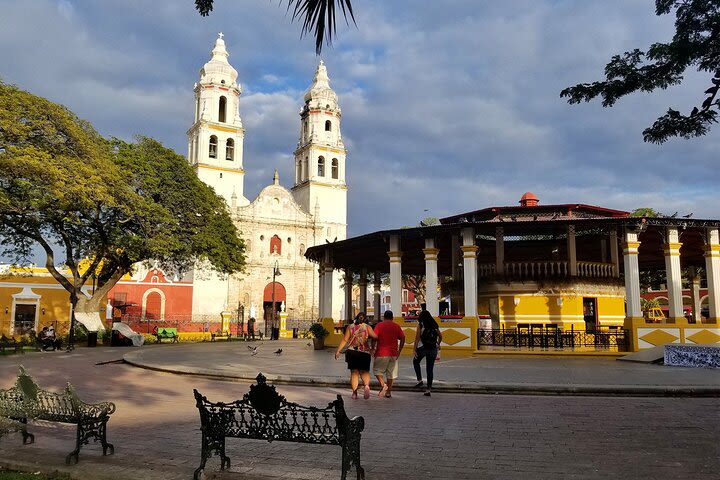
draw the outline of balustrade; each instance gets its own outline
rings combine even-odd
[[[526,261],[504,262],[504,276],[519,279],[535,279],[565,277],[569,277],[569,262],[565,260],[555,260],[551,261]],[[614,265],[610,263],[592,262],[577,262],[577,267],[578,277],[595,278],[609,278],[614,276]],[[496,267],[494,263],[480,263],[478,266],[478,277],[483,278],[489,278],[496,276]]]

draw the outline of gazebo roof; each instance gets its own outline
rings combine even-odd
[[[639,260],[641,269],[665,268],[662,246],[665,242],[665,231],[667,227],[675,227],[680,230],[682,246],[681,251],[681,265],[704,266],[705,229],[709,227],[720,228],[720,220],[707,220],[663,217],[657,218],[628,216],[627,212],[580,204],[569,204],[529,207],[495,207],[444,218],[440,225],[384,230],[309,248],[305,254],[308,259],[318,263],[322,261],[326,252],[331,252],[334,268],[343,269],[389,272],[388,252],[390,235],[400,236],[403,273],[423,274],[425,270],[423,249],[425,238],[434,238],[439,251],[438,268],[440,274],[450,275],[452,271],[452,237],[458,238],[462,229],[471,227],[475,230],[476,242],[482,254],[483,249],[494,249],[496,228],[502,227],[506,244],[523,244],[527,247],[538,246],[538,256],[548,249],[541,247],[553,242],[564,241],[568,225],[574,225],[578,242],[578,249],[600,249],[600,242],[580,242],[583,237],[607,235],[612,228],[617,228],[620,237],[623,229],[632,229],[639,232],[639,238],[641,242]],[[541,212],[534,216],[527,215],[526,211],[543,212],[546,208],[553,212],[550,216]],[[566,215],[554,215],[558,212],[566,212]]]

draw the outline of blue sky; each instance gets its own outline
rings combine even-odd
[[[443,216],[489,206],[515,204],[526,190],[534,191],[543,203],[586,203],[627,210],[647,206],[665,212],[693,213],[696,218],[718,218],[718,126],[706,137],[688,141],[675,139],[661,146],[642,143],[642,130],[670,106],[686,112],[701,100],[708,78],[690,71],[684,85],[660,93],[634,95],[605,110],[597,102],[573,107],[558,97],[561,89],[579,82],[598,80],[611,55],[671,37],[673,16],[655,17],[653,0],[605,0],[601,2],[545,0],[498,2],[472,0],[408,1],[354,0],[358,27],[341,25],[334,46],[322,52],[343,110],[343,136],[348,147],[349,235],[413,224],[426,215]],[[37,0],[30,2],[4,2],[0,25],[0,79],[68,106],[104,134],[129,139],[136,133],[154,137],[183,155],[193,111],[192,88],[218,34],[222,30],[242,87],[241,112],[245,128],[246,197],[253,198],[279,168],[283,185],[291,186],[293,152],[299,133],[298,112],[317,63],[312,38],[300,38],[300,28],[277,2],[261,0],[216,0],[216,10],[206,19],[195,13],[193,0],[105,0],[101,1]]]

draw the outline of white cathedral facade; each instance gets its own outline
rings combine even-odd
[[[245,198],[244,185],[245,166],[243,156],[244,129],[239,112],[241,88],[237,81],[238,72],[230,65],[224,41],[220,33],[211,54],[211,59],[201,68],[199,82],[195,84],[194,123],[188,131],[188,160],[200,178],[226,200],[232,218],[246,244],[246,268],[244,273],[224,278],[198,267],[193,273],[193,319],[199,321],[217,321],[223,311],[237,315],[241,310],[246,321],[252,315],[259,321],[258,328],[263,328],[262,320],[272,311],[273,301],[276,310],[285,312],[290,320],[313,320],[319,317],[319,294],[317,268],[303,256],[307,247],[346,238],[347,215],[346,152],[340,131],[341,113],[336,93],[330,88],[326,66],[320,61],[300,113],[299,140],[294,155],[294,181],[290,190],[280,184],[277,169],[271,183],[252,201]],[[333,289],[333,305],[339,306],[343,297],[338,278]],[[340,318],[339,307],[332,317]]]

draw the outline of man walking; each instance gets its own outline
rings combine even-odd
[[[375,355],[373,371],[380,384],[381,388],[379,395],[381,397],[391,398],[392,387],[395,379],[398,375],[398,359],[405,343],[405,335],[401,327],[393,321],[393,312],[389,310],[384,312],[383,321],[377,324],[374,330],[377,335]]]

